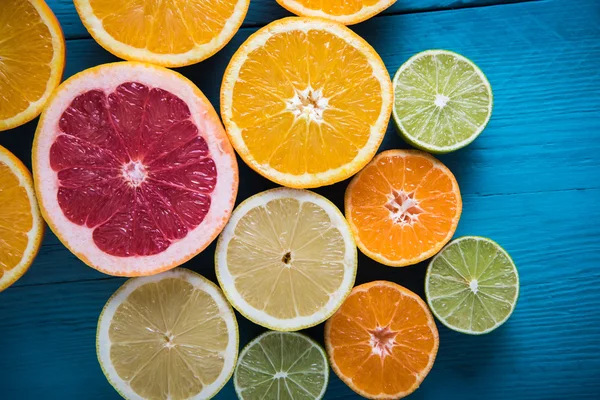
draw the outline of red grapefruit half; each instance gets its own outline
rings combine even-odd
[[[199,89],[190,81],[178,73],[164,68],[142,63],[120,62],[91,68],[68,79],[54,93],[40,119],[33,146],[33,167],[36,189],[42,213],[51,228],[63,243],[86,264],[108,274],[122,276],[150,275],[176,267],[202,251],[221,231],[231,214],[238,188],[238,170],[234,153],[215,110]]]

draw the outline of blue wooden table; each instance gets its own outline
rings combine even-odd
[[[464,210],[456,235],[481,235],[493,238],[508,250],[518,265],[522,291],[514,314],[503,327],[480,338],[455,333],[440,325],[440,348],[433,370],[410,399],[600,399],[600,2],[596,0],[400,0],[383,14],[353,28],[377,49],[392,74],[414,53],[435,47],[457,51],[475,61],[487,75],[494,89],[495,105],[490,124],[480,137],[466,149],[440,157],[457,176],[463,194]],[[80,263],[48,230],[40,254],[27,274],[0,295],[0,399],[115,399],[120,398],[105,379],[95,357],[95,334],[98,315],[108,298],[125,280],[104,275]],[[179,70],[198,85],[217,108],[222,73],[234,51],[255,29],[276,18],[288,15],[274,0],[253,0],[243,27],[224,49],[205,62]],[[61,22],[67,40],[67,60],[65,78],[88,67],[116,60],[92,40],[79,20],[71,0],[49,0],[49,4]],[[422,295],[426,263],[401,269],[386,268],[360,255],[357,283],[385,278],[401,284]],[[0,135],[0,142],[30,166],[31,145],[37,120]],[[274,185],[253,172],[240,161],[240,200]],[[212,246],[184,265],[215,281]],[[325,398],[358,398],[333,375]],[[264,330],[238,315],[242,345]],[[343,194],[347,182],[317,190],[343,208]],[[390,126],[380,150],[407,147]],[[218,394],[217,399],[235,399],[231,382]],[[307,331],[317,340],[323,341],[322,325]]]

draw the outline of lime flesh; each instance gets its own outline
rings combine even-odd
[[[234,375],[234,384],[238,397],[243,400],[275,399],[284,400],[308,400],[321,399],[325,392],[329,375],[329,368],[324,350],[313,340],[301,334],[288,332],[275,332],[269,331],[255,339],[242,350]]]
[[[516,304],[519,292],[519,280],[516,267],[509,255],[495,242],[486,238],[469,236],[454,240],[432,259],[427,270],[425,288],[428,303],[434,314],[444,325],[456,331],[472,334],[482,334],[490,332],[504,323],[512,313]]]
[[[442,50],[428,50],[415,55],[400,67],[393,80],[395,100],[393,110],[394,120],[399,131],[406,141],[418,148],[435,153],[447,153],[461,148],[469,144],[480,134],[487,124],[491,116],[493,100],[491,87],[486,77],[476,65],[466,58],[453,52]]]

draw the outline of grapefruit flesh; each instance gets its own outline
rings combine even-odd
[[[83,87],[69,96],[61,96],[65,91],[70,93],[77,82],[70,82],[51,104],[56,129],[48,118],[41,122],[33,158],[44,161],[36,164],[36,173],[53,178],[53,185],[43,179],[39,180],[38,187],[47,218],[61,240],[86,262],[102,271],[118,275],[146,275],[176,266],[201,250],[219,233],[231,210],[237,189],[237,168],[233,154],[212,106],[191,83],[172,71],[134,63],[120,63],[102,67],[111,87]],[[129,67],[134,70],[140,69],[147,79],[127,79],[119,73]],[[163,255],[187,239],[195,239],[195,244],[189,241],[177,252],[152,261],[153,256]],[[171,78],[175,91],[155,85],[163,74],[165,79]],[[72,79],[88,82],[95,72],[86,72]],[[70,241],[75,226],[85,235]],[[198,92],[192,95],[192,102],[181,93],[189,95],[190,89]],[[193,104],[199,92],[202,104]],[[175,76],[182,82],[173,82]]]

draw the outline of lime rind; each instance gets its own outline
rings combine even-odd
[[[473,142],[481,133],[487,125],[491,117],[493,106],[493,95],[490,83],[485,75],[478,66],[469,59],[457,53],[446,50],[434,49],[436,50],[428,50],[415,54],[400,67],[394,76],[392,84],[394,89],[394,105],[392,108],[392,113],[395,127],[402,138],[408,143],[415,147],[432,153],[441,154],[448,153],[462,148]],[[398,82],[403,72],[410,68],[416,61],[424,57],[438,55],[446,55],[454,58],[459,62],[463,62],[470,66],[477,75],[486,89],[489,97],[488,111],[486,117],[472,134],[463,140],[455,143],[441,146],[425,141],[413,136],[402,122],[403,117],[399,115],[397,108],[398,89],[397,88]],[[432,97],[443,93],[431,93]],[[446,97],[447,102],[452,100]]]
[[[505,323],[513,313],[518,299],[520,288],[518,271],[510,255],[496,242],[488,238],[476,236],[464,236],[452,241],[433,258],[428,266],[425,279],[425,292],[428,304],[432,312],[440,322],[450,329],[462,333],[474,335],[480,335],[488,333],[496,329]],[[488,317],[493,320],[493,324],[483,329],[473,329],[473,324],[478,322],[474,319],[475,309],[480,313],[479,319],[485,311]],[[487,246],[494,249],[495,253],[493,258],[486,267],[480,269],[479,262],[486,255],[479,252],[480,246]],[[470,310],[469,329],[459,326],[456,319],[448,320],[457,309],[467,316]],[[512,280],[512,284],[492,285],[479,285],[478,281],[483,282],[493,279],[506,280]],[[499,289],[503,291],[514,292],[508,300],[492,293],[485,293]],[[492,266],[506,268],[499,274],[490,276]],[[446,275],[439,274],[441,269],[440,265],[446,264],[452,272]],[[463,251],[462,247],[469,246],[475,243],[475,254]],[[504,314],[497,321],[490,312],[490,308],[497,313]],[[453,257],[461,257],[458,262],[453,262]],[[505,264],[497,264],[498,256]],[[435,301],[445,299],[441,303]]]
[[[327,388],[329,380],[329,365],[326,353],[322,346],[306,335],[296,332],[287,332],[267,331],[254,339],[244,347],[240,353],[234,373],[233,383],[237,396],[240,400],[251,400],[245,398],[242,392],[252,387],[243,387],[240,381],[240,369],[246,368],[270,378],[259,384],[268,384],[270,379],[272,382],[266,387],[266,391],[262,397],[263,399],[273,386],[272,383],[280,378],[266,371],[271,365],[272,369],[283,368],[284,359],[286,355],[284,351],[284,340],[289,340],[290,338],[299,339],[307,342],[309,346],[288,368],[287,373],[297,366],[297,362],[301,360],[310,350],[316,350],[322,359],[323,367],[323,382],[319,392],[316,395],[309,390],[305,389],[296,382],[291,379],[289,383],[285,377],[284,377],[289,393],[292,398],[289,384],[295,385],[301,388],[304,392],[309,393],[315,400],[319,400],[323,398]],[[279,360],[269,358],[269,353],[273,356],[270,349],[264,347],[261,342],[273,336],[280,336],[281,344],[281,355]],[[256,346],[260,346],[266,368],[262,369],[258,367],[256,362],[252,363],[252,366],[244,365],[250,351],[254,349]]]

